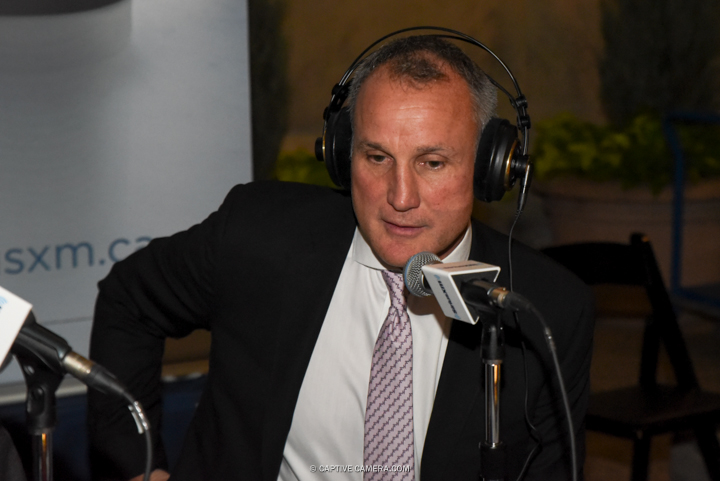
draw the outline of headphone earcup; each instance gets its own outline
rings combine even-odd
[[[341,108],[339,111],[329,112],[326,123],[326,127],[324,137],[318,139],[316,143],[316,157],[320,160],[324,160],[331,179],[336,185],[345,189],[350,189],[350,181],[351,171],[350,164],[352,137],[352,129],[350,115],[347,108]]]
[[[505,119],[493,118],[487,123],[482,132],[476,155],[474,175],[474,194],[477,199],[488,202],[500,200],[506,191],[510,190],[516,181],[516,173],[514,172],[515,158],[518,154],[519,141],[517,128]]]

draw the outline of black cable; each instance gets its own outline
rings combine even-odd
[[[518,221],[523,211],[520,209],[518,209],[508,234],[508,263],[509,285],[509,290],[514,293],[513,274],[512,251],[512,242],[513,232]]]
[[[519,333],[523,363],[524,383],[525,390],[524,395],[524,413],[526,423],[530,430],[530,435],[536,442],[535,446],[528,455],[521,471],[516,479],[519,481],[523,478],[532,460],[538,453],[542,446],[542,439],[541,435],[530,419],[528,404],[529,394],[526,347],[522,332],[521,324],[519,320],[517,312],[513,312],[515,323]],[[509,288],[511,292],[514,292],[514,286],[512,256],[512,238],[514,229],[523,211],[518,209],[508,235],[508,258]]]
[[[530,430],[530,436],[535,440],[536,444],[528,454],[521,470],[515,481],[520,481],[524,476],[532,461],[542,448],[542,438],[541,434],[534,425],[530,419],[528,406],[529,400],[528,375],[526,353],[526,346],[523,337],[521,325],[518,318],[517,312],[513,313],[519,335],[523,362],[523,368],[525,392],[524,399],[524,407],[525,421]]]
[[[518,315],[516,310],[513,315],[520,339],[523,362],[525,394],[525,402],[524,407],[526,422],[529,426],[532,432],[537,432],[537,430],[529,420],[528,403],[529,392],[526,354],[526,348],[523,337]],[[514,293],[513,263],[512,262],[512,239],[514,229],[523,211],[517,211],[508,234],[508,262],[509,284],[509,290]],[[522,479],[521,478],[527,468],[532,451],[530,452],[518,479]]]
[[[543,327],[544,335],[547,344],[550,351],[559,384],[568,425],[571,451],[572,473],[572,477],[573,481],[577,481],[577,459],[575,434],[568,397],[561,371],[556,348],[552,334],[550,329],[547,325],[543,316],[531,303],[528,308],[539,321]]]
[[[140,402],[135,400],[126,390],[123,394],[123,396],[128,402],[128,408],[131,412],[138,428],[139,433],[144,435],[146,443],[146,454],[145,467],[143,479],[145,481],[149,481],[152,469],[153,459],[153,446],[152,437],[150,431],[150,426]]]

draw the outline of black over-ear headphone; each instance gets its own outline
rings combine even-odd
[[[488,77],[497,88],[507,95],[517,114],[517,128],[506,119],[493,118],[484,127],[478,144],[473,182],[475,197],[488,202],[501,199],[506,191],[510,190],[519,178],[523,180],[518,205],[521,211],[525,202],[532,172],[532,165],[529,160],[528,149],[530,119],[527,113],[527,102],[510,70],[498,56],[478,40],[455,30],[439,27],[424,26],[407,28],[393,32],[374,42],[361,53],[349,67],[339,82],[333,87],[330,103],[323,113],[324,122],[323,135],[316,140],[315,150],[317,159],[325,162],[331,178],[335,184],[346,189],[350,188],[352,128],[350,114],[343,104],[348,96],[352,74],[372,48],[386,39],[409,31],[422,30],[431,30],[442,33],[431,34],[440,37],[459,40],[478,46],[493,56],[503,67],[512,81],[518,96],[513,96],[492,78]],[[522,137],[518,138],[518,129],[522,130]]]

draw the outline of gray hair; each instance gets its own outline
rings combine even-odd
[[[403,80],[409,80],[419,86],[425,85],[438,80],[445,80],[449,77],[442,69],[447,65],[467,82],[473,103],[476,121],[480,131],[495,114],[497,105],[496,89],[486,74],[457,46],[437,36],[431,35],[421,35],[401,38],[383,46],[366,57],[355,70],[348,97],[347,106],[352,120],[357,96],[363,84],[371,74],[381,66],[388,65],[392,77]]]

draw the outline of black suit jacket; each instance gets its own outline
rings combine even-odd
[[[91,357],[118,374],[148,411],[156,434],[160,420],[160,363],[165,336],[182,336],[199,327],[212,330],[209,376],[172,479],[253,479],[275,481],[301,384],[356,226],[349,196],[331,190],[295,184],[255,183],[233,188],[221,208],[202,223],[172,237],[154,240],[144,249],[116,265],[100,286],[91,344]],[[426,438],[421,470],[422,480],[476,480],[479,472],[478,442],[484,438],[483,370],[480,355],[480,327],[454,322]],[[588,292],[576,278],[538,253],[518,244],[513,249],[515,290],[529,298],[545,316],[553,331],[581,443],[583,418],[587,401],[592,332],[592,317]],[[527,353],[527,412],[542,438],[542,449],[531,468],[533,479],[569,479],[569,448],[557,384],[538,322],[526,315],[519,316]],[[125,478],[141,473],[144,449],[133,422],[120,402],[91,392],[89,410],[93,463],[97,477]],[[508,445],[510,479],[514,479],[535,443],[525,420],[525,383],[518,325],[506,315],[506,354],[501,402],[501,437]],[[498,282],[507,286],[507,238],[474,221],[471,258],[504,267]],[[165,465],[161,454],[155,465]],[[163,452],[159,439],[155,451]]]

